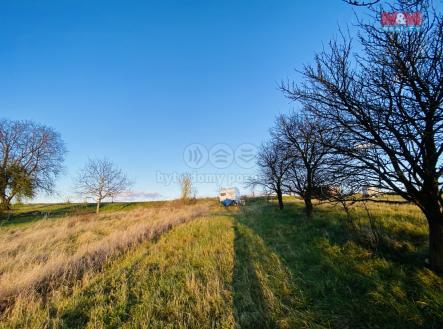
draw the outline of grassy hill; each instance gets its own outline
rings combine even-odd
[[[82,215],[95,213],[96,209],[96,205],[93,203],[66,203],[40,204],[14,204],[10,211],[5,211],[0,214],[0,227],[12,225],[26,224],[43,219],[54,218],[58,218],[70,215]],[[137,208],[149,208],[159,206],[167,203],[167,201],[151,201],[149,202],[125,202],[103,203],[100,209],[101,212],[112,212],[125,210],[129,210]]]
[[[426,269],[424,262],[427,239],[426,222],[413,205],[366,204],[353,207],[350,219],[334,206],[323,205],[317,209],[313,220],[305,219],[300,201],[290,200],[285,210],[279,211],[273,202],[258,199],[249,201],[245,207],[225,209],[208,200],[186,205],[170,202],[147,205],[111,206],[100,215],[70,211],[63,215],[48,218],[24,208],[15,209],[16,214],[27,213],[26,221],[16,218],[0,228],[0,257],[4,261],[0,273],[0,292],[3,296],[3,312],[0,328],[296,328],[441,328],[443,324],[443,280]],[[10,295],[4,293],[6,286]]]

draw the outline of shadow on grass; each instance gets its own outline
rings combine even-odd
[[[297,286],[298,279],[293,277],[291,272],[278,253],[265,241],[261,235],[244,221],[245,216],[249,216],[249,206],[238,212],[234,213],[234,227],[235,237],[234,244],[235,258],[232,289],[233,294],[234,312],[235,321],[238,328],[303,328],[308,326],[312,328],[324,328],[316,322],[311,313],[306,307],[306,300],[302,292]]]
[[[346,228],[345,221],[345,214],[339,209],[329,209],[317,208],[315,211],[315,221],[319,221],[328,232],[332,232],[333,242],[341,246],[351,241],[361,248],[393,262],[418,268],[425,266],[425,259],[427,251],[427,236],[410,227],[396,227],[388,226],[383,227],[379,224],[385,219],[381,218],[376,218],[377,225],[372,231],[366,214],[352,215],[357,226],[357,229]],[[318,223],[315,222],[310,224],[316,225]],[[300,214],[299,219],[304,218]],[[295,207],[288,206],[290,209]]]
[[[443,280],[424,268],[421,260],[423,249],[415,252],[397,250],[386,246],[377,253],[363,243],[353,239],[340,222],[339,215],[328,209],[317,209],[313,220],[306,220],[301,204],[289,204],[282,212],[269,203],[260,202],[246,207],[235,216],[238,227],[245,227],[239,234],[249,231],[264,243],[267,252],[275,255],[290,273],[287,285],[288,295],[293,296],[300,301],[298,305],[300,312],[296,316],[305,316],[311,324],[316,323],[327,327],[340,328],[441,328],[443,324]],[[252,261],[255,269],[260,268],[265,269],[271,265],[266,260],[249,256],[245,251],[246,247],[236,242],[236,264],[239,268],[234,271],[234,306],[239,314],[244,314],[243,290],[236,285],[236,280],[247,281],[242,277],[247,275],[254,293],[254,304],[259,315],[254,315],[254,319],[261,319],[261,324],[256,328],[284,327],[277,321],[280,317],[269,313],[269,296],[278,295],[278,291],[267,282],[254,283],[258,279],[250,265]],[[243,329],[242,317],[237,315],[237,322]],[[267,275],[272,276],[274,269],[268,269]],[[257,289],[256,285],[261,285],[261,289],[264,293]]]
[[[237,325],[241,328],[275,328],[276,324],[268,310],[268,306],[258,277],[254,265],[254,255],[252,255],[250,249],[250,240],[246,235],[239,232],[238,223],[235,223],[234,229],[235,235],[234,241],[235,257],[234,262],[233,285],[234,316]]]

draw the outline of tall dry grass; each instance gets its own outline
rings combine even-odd
[[[14,227],[0,230],[0,309],[4,309],[13,304],[18,295],[36,295],[43,296],[48,292],[60,285],[68,285],[88,273],[93,273],[101,269],[106,260],[122,253],[144,240],[148,240],[157,237],[175,225],[189,221],[208,212],[211,203],[199,203],[192,205],[171,204],[145,209],[137,209],[97,215],[93,214],[74,215],[60,219],[44,219],[24,227]]]

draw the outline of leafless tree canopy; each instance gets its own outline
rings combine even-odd
[[[321,120],[303,111],[299,113],[293,113],[289,115],[282,115],[277,118],[275,127],[272,131],[272,136],[283,148],[287,150],[289,157],[289,167],[284,177],[283,184],[285,192],[299,195],[304,199],[307,215],[311,216],[313,207],[312,204],[312,198],[322,198],[321,190],[326,190],[333,185],[330,179],[329,169],[332,156],[330,144],[340,134],[329,134],[327,128]]]
[[[53,191],[55,179],[61,171],[65,153],[65,149],[64,144],[59,134],[49,127],[28,121],[18,121],[0,120],[0,196],[3,207],[9,208],[11,200],[15,197],[33,197],[37,191],[41,190],[49,193]]]
[[[258,175],[252,179],[249,183],[250,186],[262,186],[267,193],[275,193],[277,196],[280,210],[284,208],[283,199],[283,181],[286,174],[289,169],[291,159],[288,150],[282,144],[275,140],[271,140],[266,143],[262,144],[257,155],[257,163],[259,170]]]
[[[271,131],[271,139],[262,145],[257,156],[259,172],[257,176],[251,181],[251,185],[261,185],[266,191],[276,193],[279,203],[279,207],[283,209],[283,194],[296,194],[304,199],[307,213],[310,217],[313,209],[312,198],[325,198],[333,186],[331,164],[336,157],[329,145],[340,135],[335,132],[331,133],[321,120],[303,111],[287,115],[282,115],[277,118],[274,126]]]
[[[441,14],[428,12],[426,21],[420,29],[397,32],[388,32],[370,24],[361,24],[359,42],[364,51],[357,55],[352,54],[352,43],[343,36],[341,41],[330,42],[330,49],[316,56],[314,65],[305,67],[303,72],[306,82],[300,85],[283,84],[282,88],[288,97],[306,104],[313,114],[327,121],[330,127],[342,132],[341,138],[330,146],[346,158],[348,167],[353,168],[354,172],[370,172],[369,184],[392,191],[417,204],[425,214],[429,222],[431,251],[430,260],[433,267],[443,271],[443,225],[442,176],[443,170],[441,159],[443,148],[443,24]]]
[[[103,200],[109,198],[113,198],[125,191],[129,188],[131,184],[125,174],[110,161],[106,159],[90,159],[83,169],[81,171],[77,179],[77,189],[78,193],[85,197],[93,197],[97,203],[97,214],[99,211],[100,205]]]
[[[398,0],[393,4],[397,6],[395,7],[396,8],[392,7],[390,9],[406,9],[415,8],[418,6],[425,6],[429,4],[429,0]],[[390,4],[392,6],[392,2],[385,1],[381,0],[342,0],[345,2],[353,6],[373,8],[377,5],[386,5]]]

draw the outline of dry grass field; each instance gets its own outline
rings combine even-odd
[[[201,203],[194,205],[186,206],[176,203],[162,206],[104,213],[99,215],[88,213],[76,214],[57,219],[42,219],[23,226],[8,226],[0,229],[0,257],[2,261],[0,265],[0,302],[3,309],[12,303],[17,298],[28,298],[38,292],[47,291],[61,285],[68,286],[75,280],[79,279],[86,274],[97,272],[107,260],[120,254],[146,240],[150,240],[159,236],[173,226],[190,220],[207,213],[210,207],[209,203]]]
[[[84,213],[5,224],[0,227],[1,254],[0,287],[3,304],[0,328],[443,328],[443,280],[426,268],[427,230],[426,222],[416,207],[405,204],[392,205],[373,203],[354,205],[348,219],[338,207],[326,204],[317,206],[312,221],[306,218],[300,201],[288,197],[284,211],[278,210],[274,201],[249,200],[244,207],[222,208],[214,201],[204,200],[191,205],[165,202],[147,207],[140,205],[125,210],[117,205],[99,215]]]

